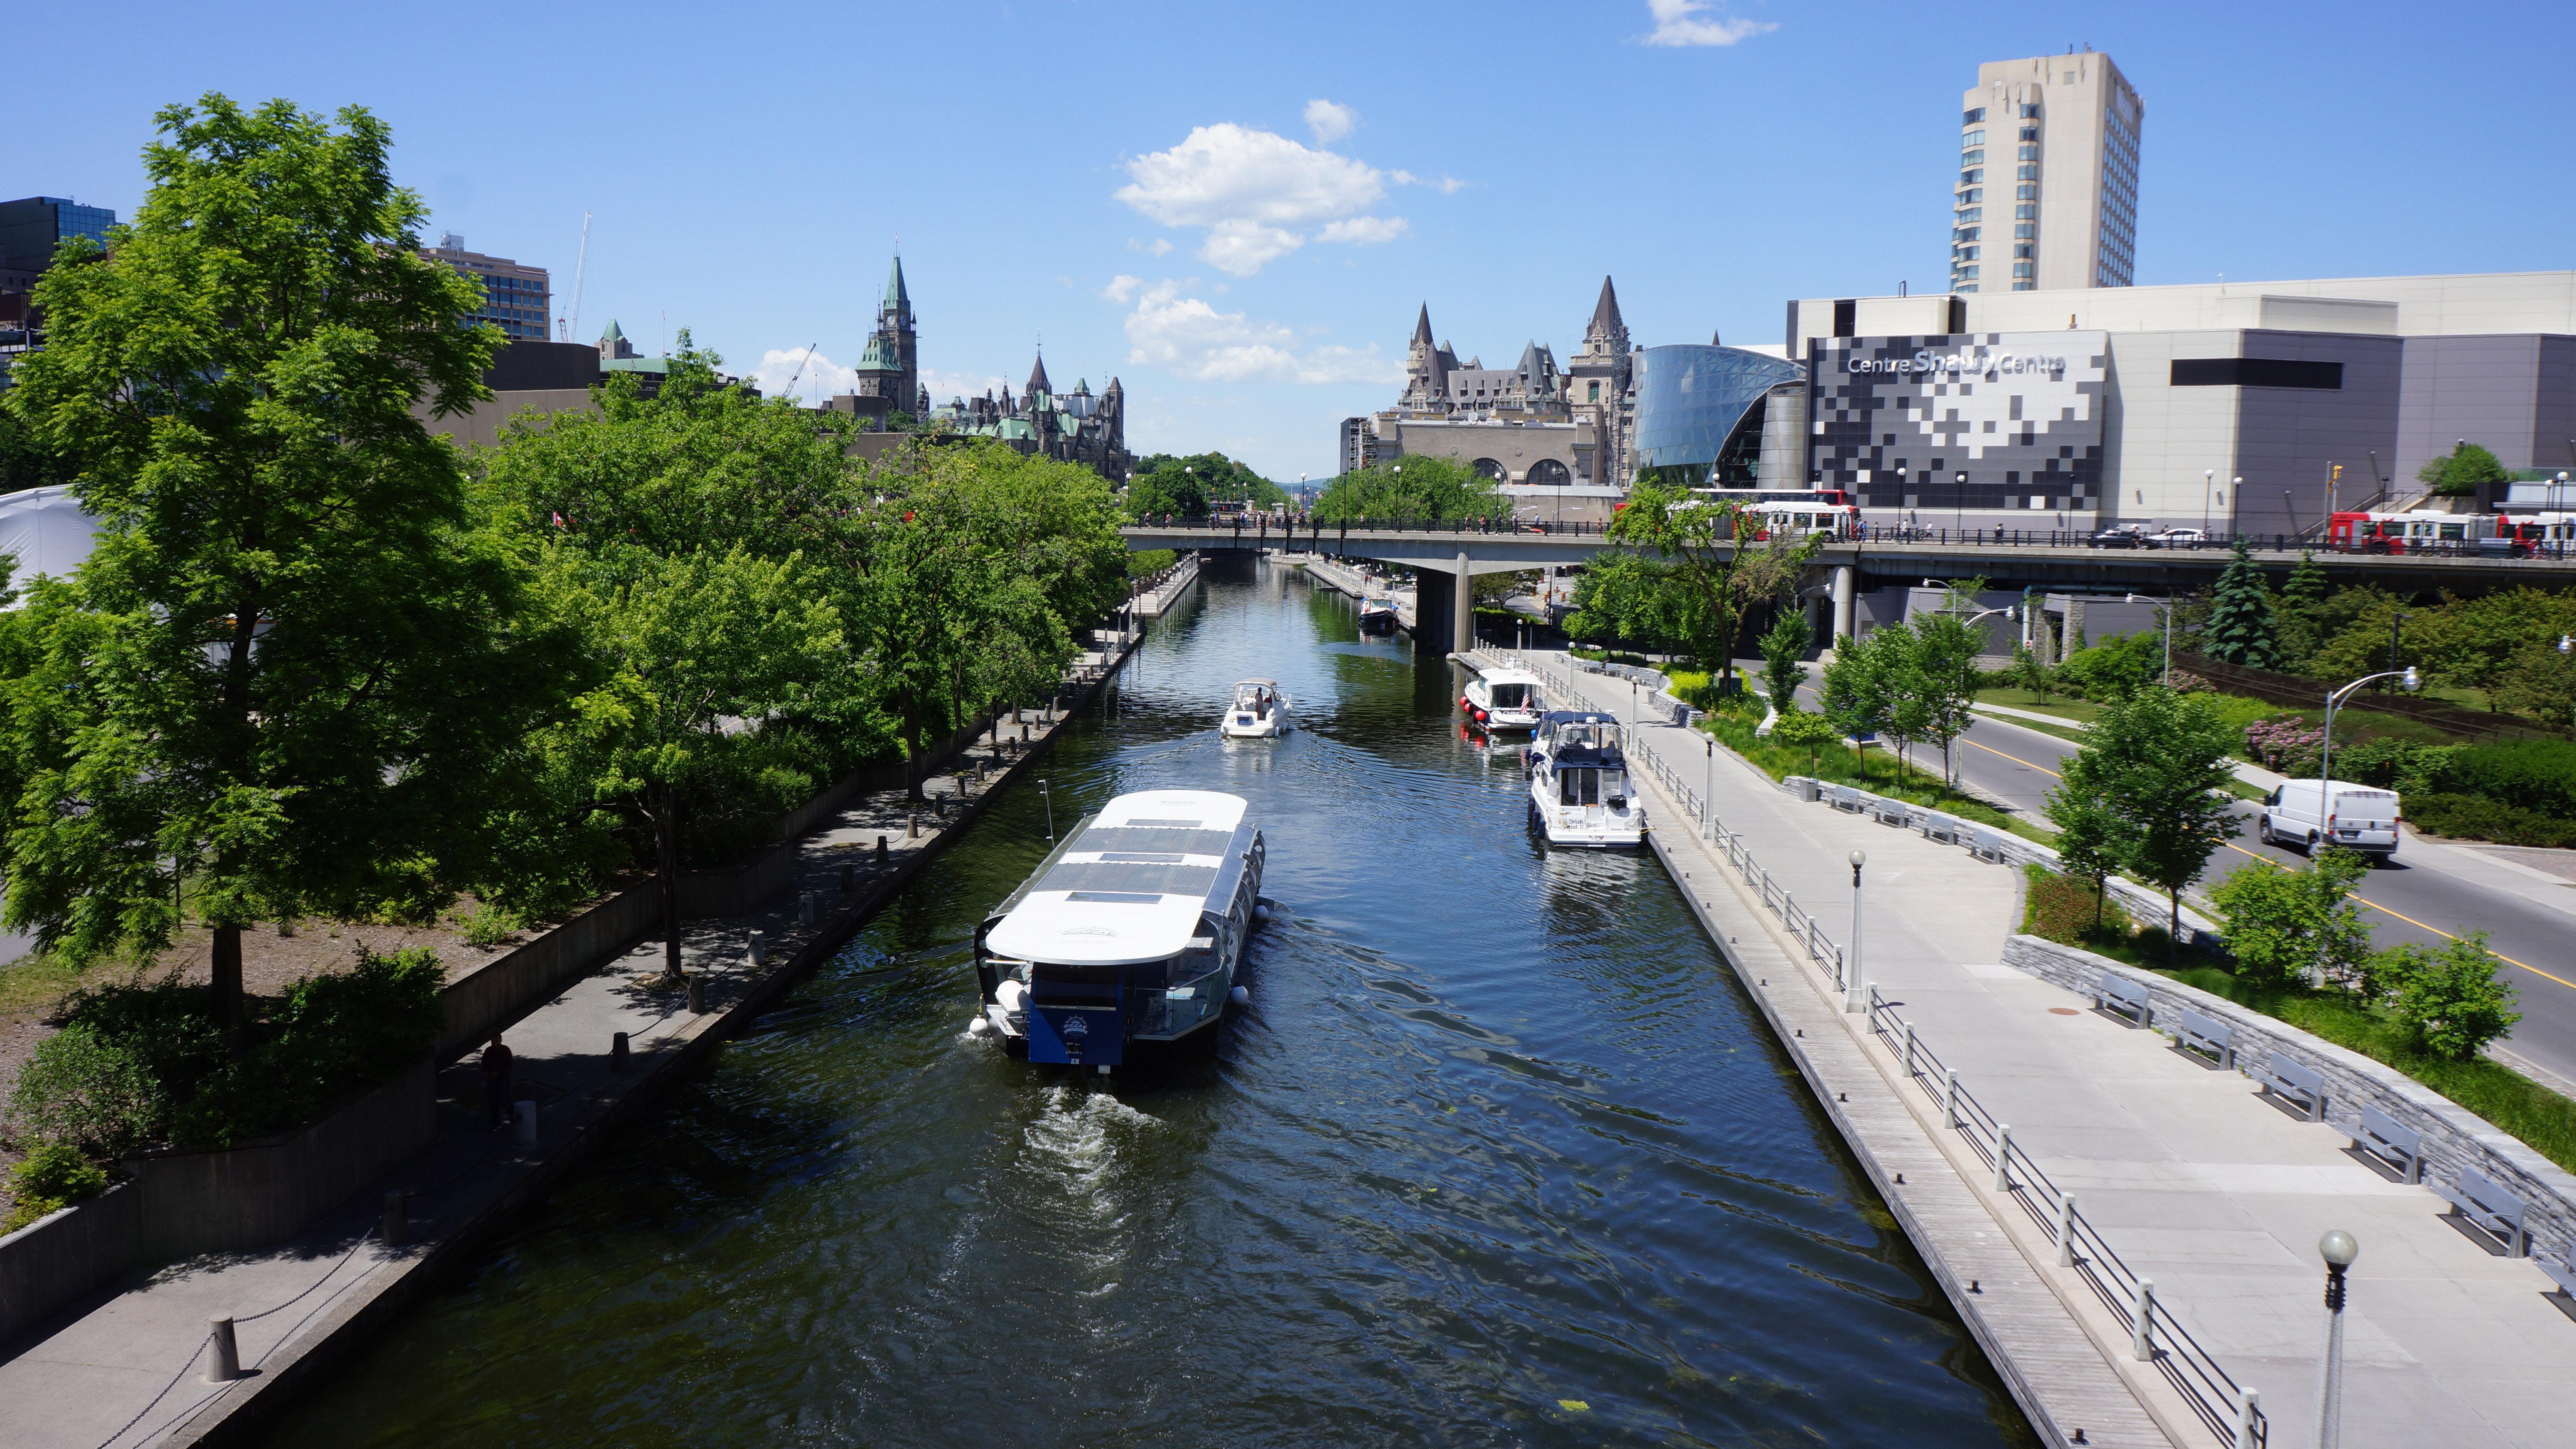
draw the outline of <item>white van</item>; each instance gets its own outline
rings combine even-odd
[[[2275,788],[2265,799],[2259,817],[2257,836],[2265,843],[2312,851],[2321,844],[2337,845],[2371,855],[2392,857],[2397,849],[2401,799],[2395,791],[2344,782],[2290,780]]]

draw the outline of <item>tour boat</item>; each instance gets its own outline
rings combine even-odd
[[[1390,634],[1396,631],[1399,621],[1396,603],[1389,597],[1370,597],[1361,599],[1359,607],[1358,626],[1362,633]]]
[[[1255,678],[1238,682],[1234,688],[1233,698],[1220,720],[1221,733],[1231,738],[1258,738],[1283,736],[1295,728],[1290,713],[1291,700],[1274,680]]]
[[[1599,848],[1633,848],[1642,844],[1646,825],[1645,811],[1628,778],[1623,749],[1623,726],[1607,713],[1558,710],[1541,716],[1526,756],[1532,770],[1527,819],[1552,845]]]
[[[1266,850],[1262,833],[1246,819],[1247,801],[1225,793],[1180,790],[1124,794],[1083,820],[976,932],[975,951],[981,1002],[969,1034],[995,1037],[1011,1055],[1033,1062],[1095,1067],[1100,1073],[1190,1044],[1210,1042],[1227,1009],[1249,1001],[1239,978],[1249,936],[1266,909],[1258,895]]]
[[[1465,685],[1460,704],[1472,720],[1488,731],[1535,729],[1544,713],[1543,682],[1533,673],[1513,668],[1502,668],[1479,674]]]

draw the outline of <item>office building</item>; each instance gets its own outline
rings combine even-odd
[[[1963,94],[1960,164],[1954,189],[1950,292],[1972,294],[2131,286],[2133,279],[2142,102],[2108,56],[2087,51],[1980,65],[1977,85]]]
[[[446,263],[477,278],[485,285],[486,303],[472,316],[500,327],[511,340],[548,341],[552,335],[550,284],[548,270],[466,250],[463,236],[452,232],[443,234],[438,247],[424,249],[423,255]]]
[[[87,236],[104,249],[117,216],[111,209],[83,205],[67,198],[31,197],[0,203],[0,387],[6,387],[6,370],[12,359],[42,346],[42,320],[29,294],[37,279],[51,266],[60,243],[74,236]]]
[[[2576,272],[2361,278],[1793,301],[1784,347],[1806,370],[1805,474],[1812,485],[1849,488],[1874,521],[2066,531],[2127,522],[2268,534],[2314,532],[2329,511],[2399,503],[2420,493],[2417,470],[2464,439],[2490,448],[2508,470],[2576,469]]]

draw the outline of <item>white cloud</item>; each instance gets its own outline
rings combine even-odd
[[[1358,115],[1353,108],[1320,98],[1310,101],[1304,109],[1303,116],[1319,144],[1329,143],[1349,134],[1357,127]]]
[[[1393,241],[1409,229],[1409,223],[1402,218],[1384,218],[1372,216],[1362,216],[1331,222],[1318,235],[1318,240],[1325,242],[1342,242],[1354,244],[1377,244]]]
[[[1731,17],[1708,17],[1700,13],[1710,9],[1711,0],[1647,0],[1656,28],[1643,39],[1650,45],[1673,47],[1729,47],[1747,38],[1776,29],[1776,24]]]
[[[1143,279],[1133,275],[1119,274],[1108,284],[1101,289],[1100,295],[1107,300],[1124,305],[1128,302],[1137,289],[1143,285]]]
[[[952,372],[926,367],[920,370],[920,383],[929,393],[934,406],[945,406],[957,399],[978,397],[990,391],[997,395],[1004,384],[1004,378],[994,375],[965,372]]]
[[[1173,249],[1171,244],[1167,239],[1156,238],[1150,244],[1141,242],[1133,238],[1129,238],[1126,243],[1128,249],[1145,253],[1158,257],[1167,254]]]
[[[1223,382],[1368,383],[1390,384],[1402,381],[1402,367],[1371,348],[1324,347],[1298,352],[1298,335],[1286,326],[1253,320],[1245,312],[1221,313],[1201,298],[1183,295],[1189,283],[1167,279],[1143,288],[1125,322],[1133,363],[1162,367],[1188,379]]]
[[[1303,145],[1275,133],[1224,123],[1196,128],[1175,148],[1138,157],[1127,163],[1133,182],[1113,195],[1163,226],[1206,228],[1207,235],[1198,255],[1212,266],[1240,278],[1256,274],[1264,265],[1306,244],[1308,227],[1359,217],[1385,195],[1386,174],[1355,159]],[[1384,240],[1384,236],[1328,236],[1324,240]]]
[[[1390,173],[1390,179],[1400,185],[1421,186],[1437,190],[1445,194],[1455,194],[1469,183],[1445,175],[1437,180],[1417,176],[1408,171],[1399,169]]]
[[[767,350],[751,375],[763,394],[774,397],[785,394],[793,377],[794,396],[810,400],[853,392],[856,380],[856,369],[837,365],[826,354],[801,348]]]

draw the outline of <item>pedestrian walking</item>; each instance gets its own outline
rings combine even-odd
[[[512,1081],[513,1053],[503,1042],[500,1034],[495,1033],[482,1050],[479,1066],[485,1089],[490,1130],[498,1132],[510,1124],[512,1109]]]

